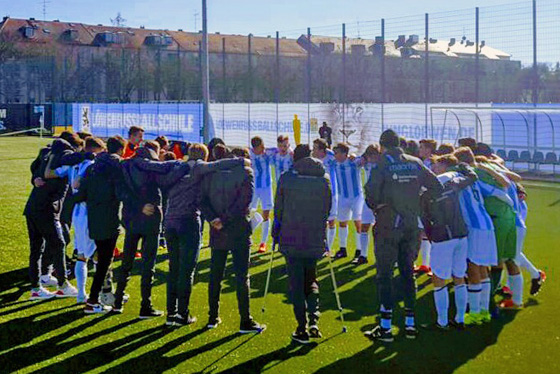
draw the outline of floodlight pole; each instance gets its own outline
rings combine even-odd
[[[209,118],[209,66],[208,40],[207,17],[207,0],[202,0],[202,24],[203,28],[202,37],[202,84],[203,106],[203,139],[205,143],[209,142],[210,131],[209,127],[210,123]]]

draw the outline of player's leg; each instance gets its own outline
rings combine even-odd
[[[415,319],[416,287],[416,282],[414,272],[414,262],[418,254],[418,228],[406,230],[403,235],[403,239],[398,242],[398,265],[400,274],[403,281],[404,305],[405,309],[405,334],[407,338],[412,339],[416,338],[417,334]]]
[[[165,229],[166,242],[168,247],[169,265],[169,269],[167,283],[167,320],[166,324],[170,325],[174,325],[176,316],[178,312],[178,294],[177,290],[179,281],[179,271],[180,249],[180,243],[179,236],[176,229],[171,228]]]
[[[358,219],[354,219],[355,235],[355,246],[356,248],[354,256],[354,260],[356,260],[356,262],[358,258],[362,256],[361,241],[361,221]]]
[[[306,302],[304,283],[305,279],[304,268],[304,262],[302,259],[287,256],[286,260],[289,288],[289,292],[290,300],[293,306],[294,313],[297,323],[296,335],[305,335],[307,331]]]
[[[141,285],[141,292],[142,298],[140,316],[145,318],[158,317],[164,314],[162,311],[154,309],[151,297],[153,280],[155,272],[155,268],[159,238],[159,233],[150,233],[142,236],[142,262]]]
[[[507,239],[507,255],[505,263],[508,274],[508,278],[512,292],[512,298],[509,300],[504,300],[500,305],[501,308],[510,309],[517,309],[522,307],[523,303],[523,277],[519,267],[515,260],[522,249],[525,236],[525,230],[522,228],[517,228],[513,225],[508,232]]]
[[[54,267],[57,274],[58,285],[58,289],[55,293],[57,297],[76,297],[78,293],[77,289],[68,282],[66,270],[66,257],[64,251],[66,247],[61,224],[58,220],[48,220],[44,225],[44,230],[43,235],[45,238],[45,249],[50,252]]]
[[[348,221],[351,219],[352,211],[351,201],[348,199],[339,199],[338,206],[339,235],[339,251],[335,254],[335,258],[340,258],[347,257],[347,247],[349,230],[348,225]]]
[[[209,328],[214,328],[221,322],[219,318],[219,308],[221,287],[221,283],[224,275],[228,251],[223,250],[211,249],[210,276],[208,290],[209,312],[209,318],[207,326]]]
[[[26,219],[30,244],[29,267],[29,276],[31,283],[31,291],[30,300],[34,300],[50,298],[54,297],[55,294],[43,288],[40,284],[40,279],[41,259],[44,248],[44,240],[37,226],[33,217],[26,216]]]
[[[138,243],[140,240],[140,234],[134,233],[130,230],[127,230],[125,236],[123,252],[123,257],[121,262],[120,271],[117,277],[117,286],[115,294],[115,304],[113,310],[116,311],[122,311],[122,307],[125,291],[130,277],[130,273],[132,269],[136,252],[138,247]]]
[[[98,260],[96,269],[90,290],[89,296],[84,311],[86,314],[95,313],[105,313],[111,310],[111,308],[99,302],[99,298],[102,287],[113,258],[113,252],[118,238],[118,234],[115,237],[103,240],[99,240],[95,241],[98,256]]]
[[[327,236],[327,243],[329,252],[333,251],[334,240],[336,236],[336,221],[338,213],[338,197],[336,194],[332,194],[331,203],[331,209],[329,215],[328,221]]]
[[[467,261],[468,243],[467,238],[462,238],[460,239],[456,239],[453,250],[452,271],[452,275],[454,283],[454,291],[456,311],[455,322],[460,326],[464,325],[464,321],[467,307],[467,300],[468,294],[465,282],[465,276],[467,272]]]
[[[444,242],[434,242],[432,245],[432,254],[429,265],[432,269],[434,275],[433,276],[434,291],[433,295],[437,313],[437,327],[442,328],[446,328],[449,322],[448,318],[449,302],[449,295],[448,290],[445,284],[446,279],[450,279],[452,274],[453,246],[453,241],[446,241]]]
[[[267,251],[266,245],[268,240],[270,225],[270,211],[272,210],[273,206],[272,187],[267,187],[269,188],[265,188],[259,193],[263,211],[263,219],[261,235],[261,242],[259,248],[259,253],[263,253]]]
[[[526,256],[522,251],[519,256],[519,265],[524,269],[530,273],[531,277],[531,284],[530,295],[533,296],[537,295],[540,291],[544,282],[546,279],[546,273],[533,265],[533,264]]]

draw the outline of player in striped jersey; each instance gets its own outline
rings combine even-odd
[[[437,146],[437,142],[433,139],[422,139],[419,143],[419,155],[425,166],[430,170],[432,166],[432,158],[436,152]],[[421,233],[422,239],[420,242],[420,252],[422,259],[422,265],[418,267],[414,270],[419,273],[429,273],[430,271],[429,262],[430,264],[430,254],[431,244],[424,232]]]
[[[256,210],[260,201],[263,214],[262,233],[258,253],[265,253],[267,249],[266,244],[268,238],[270,223],[269,219],[271,210],[273,206],[272,193],[272,185],[271,168],[273,161],[273,152],[266,150],[262,138],[256,137],[251,138],[251,144],[252,148],[250,152],[250,156],[254,175],[254,189],[253,199],[250,205],[250,210]]]
[[[328,217],[327,240],[327,250],[330,251],[333,247],[334,240],[336,235],[336,228],[335,221],[337,217],[338,207],[338,191],[337,187],[335,166],[336,162],[333,151],[328,148],[327,140],[321,138],[314,140],[313,145],[312,156],[322,161],[326,171],[330,178],[331,182],[331,210]]]
[[[292,167],[293,161],[293,151],[291,150],[288,136],[284,135],[279,135],[277,139],[277,149],[271,149],[266,152],[272,153],[272,157],[275,174],[276,184],[278,182],[282,173],[288,170]]]
[[[484,205],[484,199],[492,196],[505,202],[509,205],[514,205],[503,189],[488,184],[478,180],[475,184],[461,192],[460,197],[461,207],[466,224],[469,230],[468,241],[468,271],[469,283],[468,287],[469,313],[465,319],[465,324],[478,324],[490,321],[490,300],[492,295],[490,278],[488,272],[488,267],[498,265],[497,248],[493,222]],[[465,162],[479,173],[485,172],[478,169],[472,150],[467,147],[460,147],[454,154],[461,162]]]
[[[373,211],[365,204],[363,205],[360,236],[360,242],[361,254],[351,262],[356,265],[364,264],[368,262],[369,236],[369,231],[371,227],[375,222],[375,217]],[[365,172],[365,182],[369,180],[372,170],[376,168],[381,153],[378,145],[369,145],[360,160]]]
[[[335,153],[335,160],[334,169],[336,174],[336,178],[338,191],[338,208],[339,236],[340,250],[336,253],[335,258],[347,257],[348,221],[353,220],[356,227],[356,248],[355,257],[359,257],[361,254],[360,234],[361,230],[361,219],[364,202],[363,189],[361,182],[361,169],[360,160],[351,160],[348,158],[349,154],[349,147],[344,143],[338,143],[334,149]]]

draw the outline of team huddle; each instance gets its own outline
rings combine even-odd
[[[351,154],[348,144],[338,142],[331,151],[329,141],[319,138],[311,146],[302,143],[291,149],[288,136],[280,135],[275,148],[267,148],[260,137],[251,138],[251,148],[229,147],[220,139],[214,139],[207,144],[170,143],[163,135],[152,141],[144,140],[144,129],[134,126],[129,129],[129,140],[114,135],[105,141],[85,133],[65,132],[41,151],[31,166],[33,188],[25,208],[30,244],[31,300],[59,297],[75,297],[87,314],[122,313],[130,296],[125,292],[136,256],[142,258],[140,318],[154,318],[165,314],[153,306],[151,297],[158,247],[165,246],[169,255],[166,326],[188,325],[198,321],[188,308],[202,242],[203,222],[209,222],[211,257],[208,290],[209,306],[207,328],[216,328],[220,323],[220,295],[228,254],[232,255],[240,320],[240,333],[260,333],[267,327],[255,321],[250,313],[249,274],[253,230],[261,226],[258,255],[277,248],[285,256],[290,298],[298,325],[291,338],[301,344],[320,337],[317,262],[324,257],[330,261],[345,258],[354,249],[352,264],[363,267],[369,263],[370,231],[373,235],[381,323],[365,335],[376,341],[393,342],[392,317],[394,305],[393,276],[397,266],[402,282],[405,310],[405,337],[413,339],[419,334],[415,316],[416,287],[415,273],[427,272],[432,278],[437,322],[422,327],[442,331],[490,322],[499,309],[518,309],[523,307],[523,280],[520,267],[527,269],[532,277],[531,294],[538,294],[546,276],[523,255],[527,211],[526,194],[519,175],[506,168],[504,163],[487,145],[468,138],[459,140],[459,149],[449,144],[438,145],[434,140],[406,141],[390,129],[382,133],[379,144],[369,145],[362,155]],[[454,282],[455,315],[449,319],[448,279]],[[67,262],[66,246],[70,241],[70,224],[74,227],[74,262]],[[87,294],[88,262],[95,262],[95,275]],[[354,248],[349,248],[349,221],[354,222],[356,237]],[[116,256],[123,261],[113,283],[112,263]],[[125,233],[122,253],[116,246],[122,227]],[[507,272],[507,287],[501,284],[504,267]],[[75,274],[76,287],[69,282],[69,274]],[[505,297],[500,303],[494,301],[497,293]],[[421,252],[422,265],[414,266]],[[338,223],[338,249],[334,249]],[[271,235],[274,247],[266,248]]]

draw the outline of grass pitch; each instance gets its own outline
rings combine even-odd
[[[200,319],[194,326],[171,329],[163,327],[164,319],[138,320],[139,304],[139,262],[128,288],[131,298],[122,316],[86,316],[73,300],[27,301],[29,288],[27,272],[29,248],[25,222],[22,212],[31,187],[29,167],[39,148],[50,140],[27,137],[0,138],[0,372],[91,373],[225,372],[238,373],[259,372],[282,373],[359,373],[363,372],[424,373],[554,373],[559,372],[560,328],[558,322],[559,290],[556,271],[560,271],[560,257],[557,246],[560,235],[560,188],[546,184],[528,185],[529,226],[525,252],[536,265],[547,272],[548,280],[537,298],[529,297],[529,274],[525,273],[525,300],[528,306],[521,311],[504,313],[499,320],[461,332],[440,333],[423,331],[416,341],[406,341],[401,330],[392,345],[374,344],[363,336],[363,332],[375,323],[377,300],[374,264],[353,267],[349,259],[334,262],[348,332],[343,334],[332,289],[327,260],[320,261],[318,271],[321,294],[321,327],[325,338],[304,347],[290,345],[290,335],[296,325],[286,294],[287,284],[283,258],[276,253],[265,315],[261,311],[269,255],[252,257],[254,265],[250,268],[252,313],[256,320],[269,326],[262,335],[242,336],[236,334],[239,322],[232,270],[229,262],[221,301],[221,316],[224,322],[218,329],[206,332],[209,250],[202,250],[191,303],[192,313]],[[418,280],[417,322],[432,322],[435,317],[430,279],[423,275]],[[168,263],[166,253],[159,253],[152,300],[157,308],[165,309],[165,286]],[[403,325],[402,302],[395,313],[396,330]],[[349,248],[351,253],[355,236],[351,231]]]

